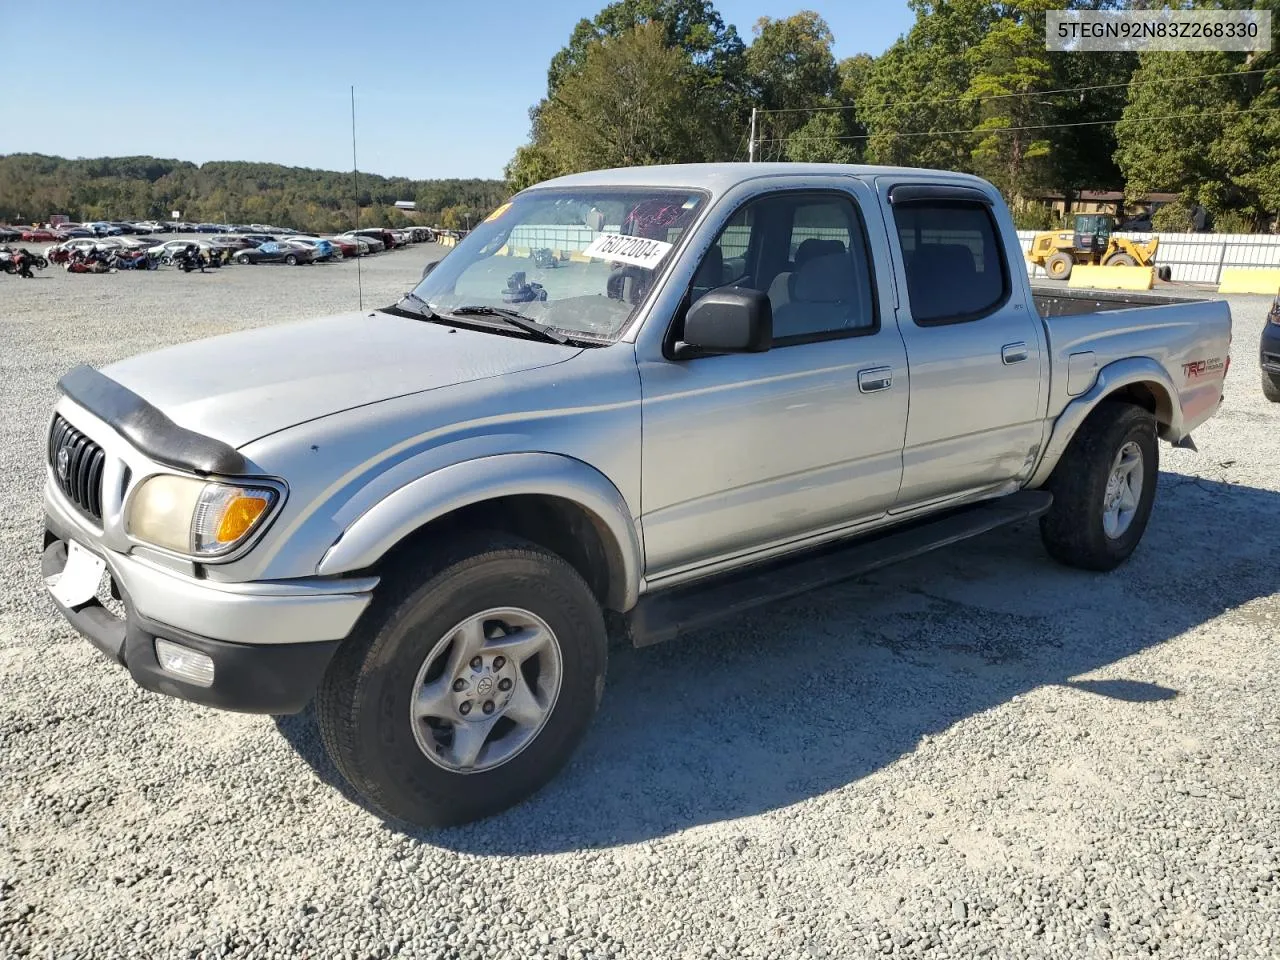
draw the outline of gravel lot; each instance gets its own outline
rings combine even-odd
[[[536,800],[492,821],[442,833],[407,833],[380,822],[337,788],[307,716],[279,720],[215,712],[143,692],[67,627],[46,599],[37,572],[43,435],[57,377],[76,362],[102,363],[170,342],[356,306],[354,263],[299,267],[243,267],[187,276],[172,272],[73,277],[53,268],[31,282],[0,276],[0,563],[7,574],[0,605],[0,956],[75,957],[865,957],[1274,957],[1280,954],[1280,650],[1279,646],[1280,410],[1261,398],[1255,349],[1267,301],[1234,297],[1236,352],[1223,413],[1196,434],[1201,453],[1163,448],[1159,495],[1145,542],[1128,566],[1104,576],[1054,566],[1028,524],[784,605],[672,646],[616,652],[601,717],[573,764]],[[421,246],[364,262],[365,305],[385,303],[410,286],[432,252]]]

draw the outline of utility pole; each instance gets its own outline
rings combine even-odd
[[[755,162],[756,146],[757,116],[757,108],[753,107],[751,114],[750,128],[748,148],[748,158],[749,162]]]

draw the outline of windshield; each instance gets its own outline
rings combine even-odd
[[[620,333],[648,295],[657,271],[708,201],[705,194],[691,190],[585,187],[532,190],[499,207],[450,252],[413,292],[436,312],[445,314],[466,306],[502,307],[569,334],[611,339]]]

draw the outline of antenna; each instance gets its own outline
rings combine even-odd
[[[359,205],[358,166],[356,148],[356,120],[354,84],[351,88],[352,153],[353,157],[353,184],[355,211],[354,216],[355,231],[359,231]],[[357,239],[357,275],[358,297],[358,309],[363,310],[361,258]]]

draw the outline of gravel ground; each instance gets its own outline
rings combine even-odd
[[[355,266],[229,268],[218,273],[73,276],[52,269],[33,282],[0,276],[0,453],[0,562],[7,573],[0,608],[0,955],[46,957],[834,957],[1273,957],[1280,954],[1280,725],[1276,530],[1280,528],[1280,410],[1261,399],[1255,349],[1267,302],[1234,297],[1236,355],[1223,412],[1196,434],[1201,453],[1164,447],[1158,502],[1143,546],[1122,570],[1100,576],[1059,568],[1044,556],[1033,524],[1015,528],[760,613],[674,645],[615,654],[601,717],[571,766],[533,802],[485,823],[439,833],[408,833],[379,821],[338,788],[306,715],[281,720],[216,712],[142,692],[67,627],[45,598],[37,572],[42,438],[58,375],[77,362],[103,363],[164,343],[355,306]],[[430,254],[421,246],[364,263],[365,304],[386,302],[411,284]]]

